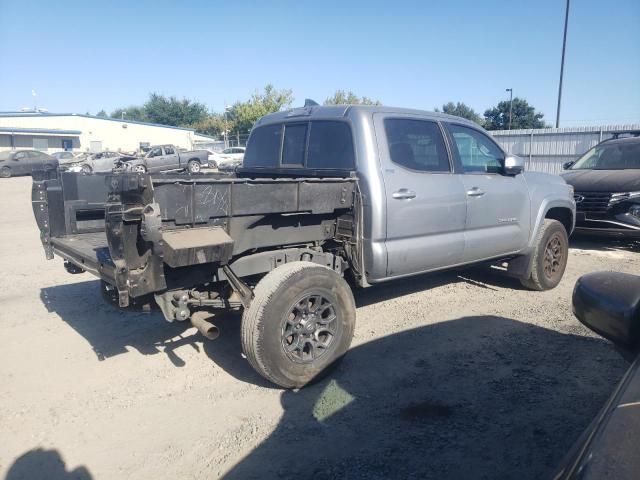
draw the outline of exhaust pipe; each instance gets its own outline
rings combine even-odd
[[[219,328],[205,319],[212,316],[207,312],[199,311],[193,313],[190,320],[192,325],[205,337],[210,340],[214,340],[218,338],[220,334]]]

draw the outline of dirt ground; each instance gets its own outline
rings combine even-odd
[[[351,352],[335,373],[317,384],[299,391],[285,391],[272,387],[255,374],[241,354],[238,315],[219,319],[221,339],[206,342],[194,329],[166,322],[159,314],[124,313],[102,302],[97,281],[89,274],[67,275],[59,258],[46,262],[30,207],[30,178],[17,178],[0,181],[0,385],[0,478],[188,479],[226,477],[231,478],[504,478],[547,479],[572,443],[599,410],[627,366],[608,343],[590,333],[571,316],[570,296],[578,276],[598,269],[640,273],[640,245],[627,242],[574,240],[566,276],[556,289],[542,293],[523,291],[517,282],[485,269],[429,275],[356,292],[358,326]]]

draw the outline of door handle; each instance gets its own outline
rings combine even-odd
[[[403,188],[393,193],[392,196],[395,199],[412,199],[416,197],[416,192]]]
[[[472,197],[479,197],[484,195],[486,193],[485,192],[477,187],[472,187],[471,189],[467,190],[466,195]]]

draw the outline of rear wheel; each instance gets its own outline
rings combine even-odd
[[[540,291],[552,289],[558,285],[562,278],[565,270],[568,258],[568,235],[563,225],[559,221],[550,219],[545,219],[543,225],[541,226],[532,260],[532,268],[530,276],[525,279],[521,279],[521,283],[527,288]]]
[[[187,170],[188,168],[189,173],[199,173],[201,169],[201,166],[199,161],[195,160],[190,160],[187,165]]]
[[[351,289],[343,278],[331,269],[309,262],[293,262],[277,268],[265,276],[255,288],[253,301],[243,314],[241,334],[243,350],[253,368],[265,378],[282,387],[289,388],[302,387],[336,364],[344,355],[350,346],[355,326],[355,305]]]
[[[0,169],[0,177],[3,178],[10,178],[12,174],[12,173],[10,168],[5,166]]]

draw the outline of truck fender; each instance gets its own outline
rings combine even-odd
[[[545,197],[542,201],[536,217],[535,222],[532,226],[527,247],[523,250],[523,254],[509,261],[508,272],[511,276],[527,278],[531,273],[533,257],[533,253],[535,246],[535,242],[545,219],[550,218],[556,219],[555,216],[549,216],[549,211],[555,208],[565,209],[570,212],[571,218],[565,226],[568,235],[571,235],[575,226],[575,205],[569,200],[564,200],[555,198]]]

